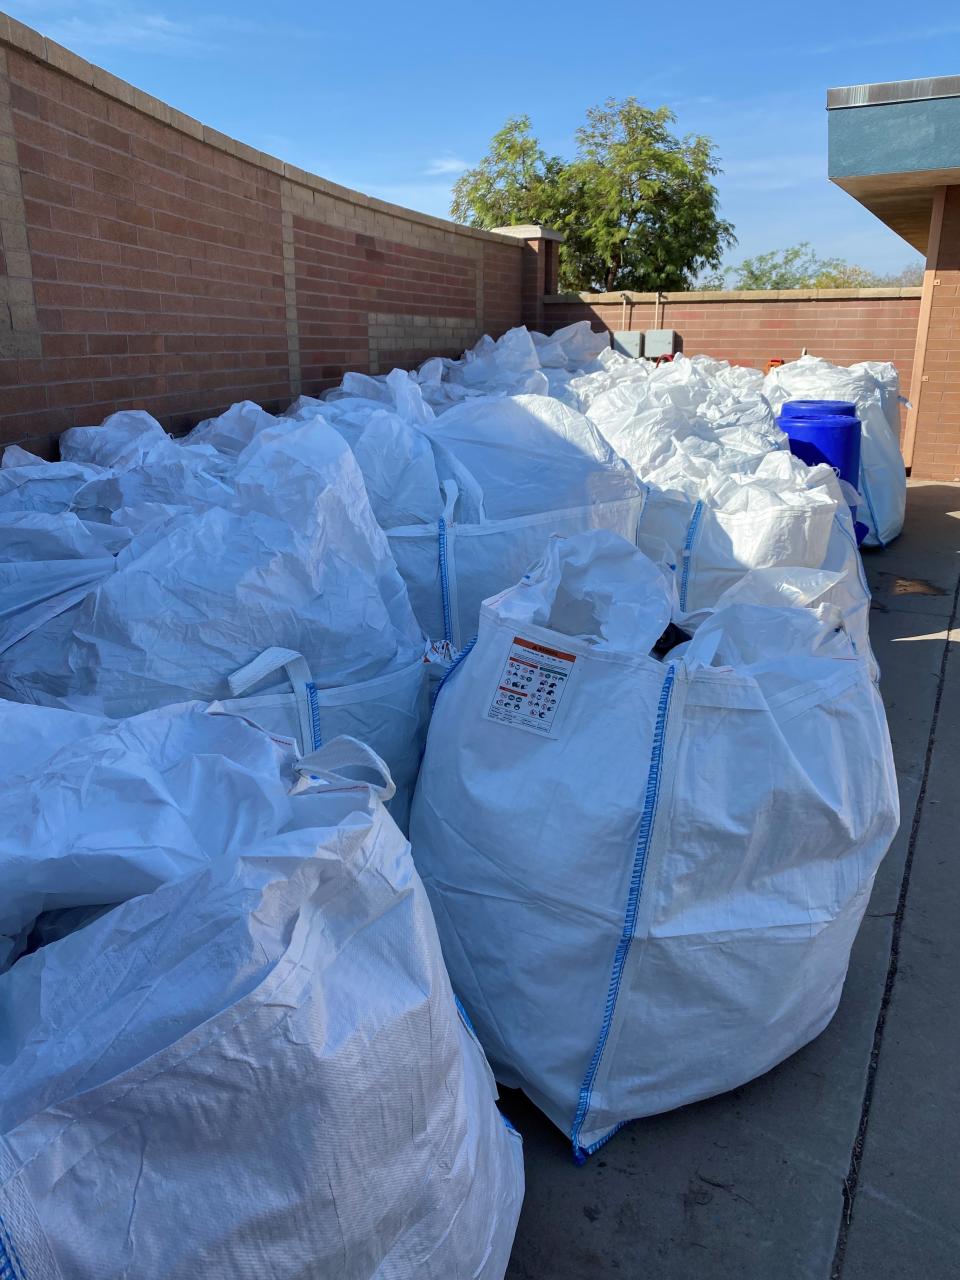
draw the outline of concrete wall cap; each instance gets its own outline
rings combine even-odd
[[[870,300],[888,298],[920,298],[923,290],[919,287],[888,287],[849,289],[812,289],[697,291],[662,293],[626,291],[607,293],[569,293],[546,296],[543,301],[548,304],[585,303],[592,305],[623,305],[625,299],[630,304],[656,304],[658,297],[662,304],[687,304],[745,302]]]
[[[552,228],[538,224],[518,224],[493,228],[492,233],[503,236],[526,240],[548,240],[562,243],[565,239],[564,233]]]

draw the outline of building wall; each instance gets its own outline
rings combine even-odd
[[[960,186],[949,186],[940,192],[940,207],[936,212],[924,284],[927,323],[918,343],[918,354],[922,365],[914,382],[913,399],[916,406],[916,427],[912,475],[928,479],[952,482],[960,481]]]
[[[498,334],[521,322],[522,242],[444,222],[350,192],[236,142],[149,97],[0,14],[0,443],[19,441],[46,452],[64,427],[97,422],[116,409],[145,407],[171,429],[181,429],[245,397],[278,408],[300,392],[313,393],[338,382],[345,370],[376,371],[438,354],[457,355],[486,331]]]

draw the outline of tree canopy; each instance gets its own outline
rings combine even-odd
[[[883,275],[839,258],[821,258],[813,249],[808,241],[786,249],[773,251],[748,258],[729,270],[702,277],[697,284],[697,289],[721,289],[730,287],[751,290],[803,288],[857,288],[918,285],[922,283],[923,267],[919,264],[903,268],[900,272]]]
[[[483,228],[526,223],[546,223],[566,233],[560,256],[561,287],[576,290],[679,290],[691,288],[704,271],[719,268],[724,252],[736,243],[732,225],[720,217],[718,195],[712,180],[720,171],[713,142],[702,135],[677,136],[671,129],[677,119],[667,107],[650,109],[632,97],[591,108],[576,135],[576,153],[572,161],[547,155],[533,133],[529,116],[512,117],[493,137],[487,154],[477,167],[463,174],[454,187],[451,213],[456,220]]]

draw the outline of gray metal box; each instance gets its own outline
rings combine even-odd
[[[613,336],[613,344],[614,350],[628,357],[639,358],[644,354],[644,335],[642,331],[614,331]]]
[[[645,332],[644,353],[648,359],[655,359],[661,356],[672,355],[682,350],[682,340],[677,331],[666,329],[658,329]]]

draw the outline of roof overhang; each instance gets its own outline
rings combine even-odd
[[[921,253],[926,253],[935,189],[960,183],[960,75],[928,79],[843,87],[828,90],[829,177]]]

